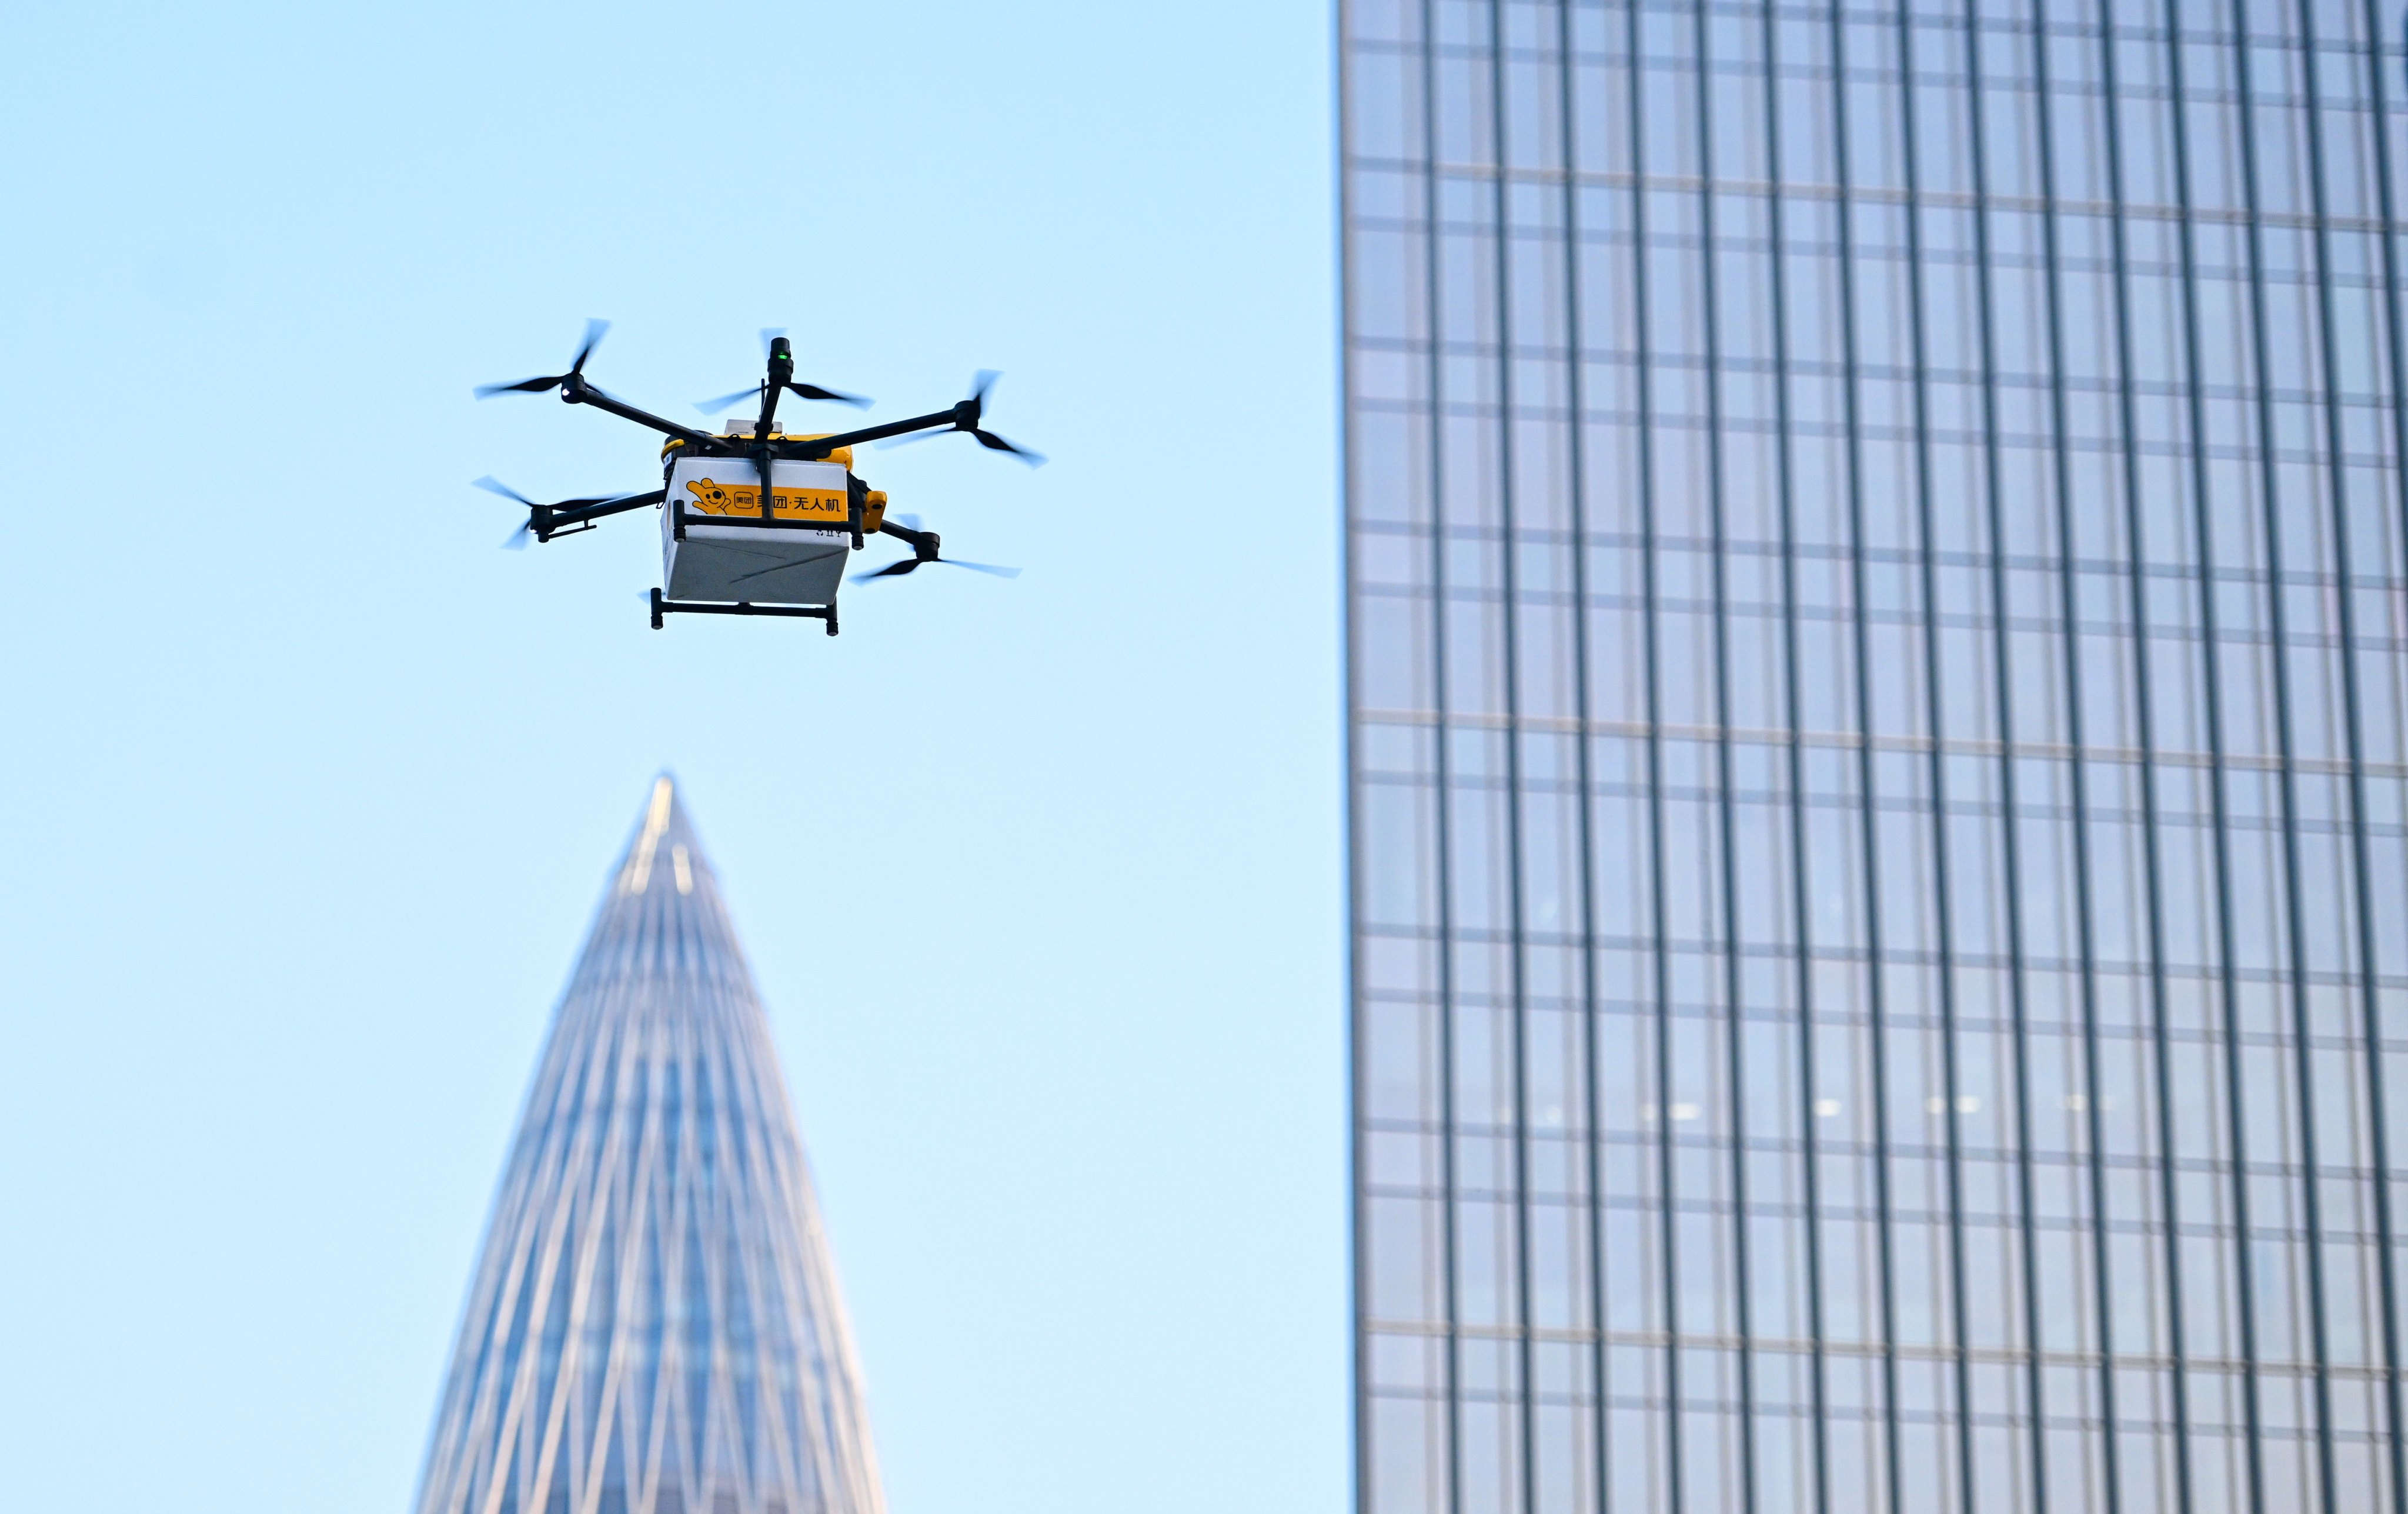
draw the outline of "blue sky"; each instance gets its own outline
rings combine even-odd
[[[60,1514],[145,1508],[276,1514],[406,1508],[474,1246],[548,1011],[653,771],[676,771],[752,953],[796,1091],[860,1338],[894,1510],[1333,1509],[1346,1494],[1343,1047],[1328,21],[1321,6],[905,3],[873,6],[56,6],[15,17],[0,168],[0,414],[20,482],[9,518],[0,734],[10,862],[0,870],[0,1440],[13,1504]],[[467,482],[491,471],[538,498],[649,485],[653,443],[635,428],[542,398],[471,401],[472,383],[558,370],[589,314],[617,322],[590,372],[666,414],[756,376],[759,326],[791,326],[805,378],[877,397],[882,418],[948,404],[980,367],[1002,369],[990,424],[1054,458],[1038,471],[951,440],[867,457],[863,469],[965,556],[1025,567],[1018,582],[934,572],[847,594],[841,639],[806,624],[694,620],[650,631],[636,600],[659,566],[651,517],[521,555],[497,551],[512,515]]]

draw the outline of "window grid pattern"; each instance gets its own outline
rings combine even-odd
[[[1358,1501],[1366,1511],[2408,1510],[2399,1375],[2408,1065],[2408,597],[2400,206],[2408,154],[2401,19],[2361,0],[1899,0],[1885,6],[1491,0],[1340,0],[1354,988]]]

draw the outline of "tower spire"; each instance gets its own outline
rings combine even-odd
[[[471,1288],[422,1479],[418,1514],[880,1514],[882,1507],[857,1365],[800,1139],[752,975],[673,780],[666,772],[653,783],[556,1011],[507,1163]]]

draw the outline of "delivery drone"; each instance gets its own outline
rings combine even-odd
[[[850,554],[863,549],[868,535],[893,536],[911,547],[912,556],[853,576],[855,582],[905,575],[929,564],[955,566],[1009,578],[1020,570],[940,557],[939,534],[918,529],[916,516],[887,516],[886,497],[852,473],[853,447],[863,442],[923,440],[950,430],[967,433],[985,447],[1038,465],[1043,458],[982,427],[985,396],[996,374],[981,372],[969,397],[943,411],[840,433],[803,434],[781,431],[776,412],[782,395],[867,407],[867,399],[796,381],[791,343],[780,331],[764,331],[767,373],[761,383],[696,406],[714,414],[758,394],[757,417],[732,421],[716,436],[631,407],[594,385],[581,372],[609,323],[594,320],[566,373],[478,387],[477,397],[558,390],[564,403],[587,405],[664,434],[664,487],[650,492],[535,503],[488,476],[477,484],[525,507],[529,518],[505,545],[518,547],[591,529],[603,518],[645,508],[661,509],[664,584],[647,594],[653,629],[671,613],[821,618],[830,637],[838,634],[837,595]]]

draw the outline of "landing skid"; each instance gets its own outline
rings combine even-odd
[[[651,590],[651,626],[655,631],[663,628],[665,615],[671,613],[694,613],[807,618],[818,618],[825,621],[827,636],[834,637],[839,632],[836,607],[832,604],[821,607],[798,606],[767,606],[742,602],[732,604],[668,600],[657,587]]]

